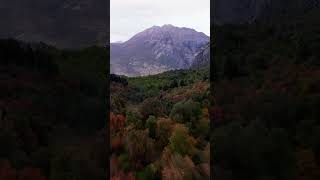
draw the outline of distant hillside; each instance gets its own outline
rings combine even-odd
[[[27,0],[2,0],[0,3],[0,38],[13,38],[28,41],[42,41],[48,44],[54,45],[58,47],[70,47],[74,48],[82,47],[86,47],[94,45],[106,45],[108,35],[107,18],[108,5],[107,1],[101,0],[80,0],[76,1],[72,0],[35,0],[31,1]]]
[[[174,69],[182,69],[189,68],[193,62],[195,54],[205,45],[209,42],[209,37],[203,33],[187,28],[182,28],[169,25],[165,25],[163,26],[154,26],[144,31],[137,34],[127,41],[123,43],[115,43],[111,44],[111,73],[120,74],[130,76],[134,76],[155,74]]]
[[[238,24],[249,23],[257,20],[274,18],[275,17],[279,18],[281,16],[289,16],[291,17],[298,16],[312,10],[318,10],[320,6],[320,0],[244,0],[240,1],[236,0],[215,0],[213,3],[213,15],[212,19],[215,24]]]

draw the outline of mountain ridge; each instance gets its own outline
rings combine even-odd
[[[141,76],[155,74],[170,70],[189,68],[194,60],[194,55],[206,44],[210,41],[209,36],[190,28],[182,27],[178,27],[168,24],[161,26],[153,26],[142,31],[133,36],[129,40],[122,43],[111,43],[111,64],[111,73],[130,76]]]

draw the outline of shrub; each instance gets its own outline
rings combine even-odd
[[[159,116],[163,114],[164,114],[164,108],[160,99],[156,98],[147,98],[142,104],[140,111],[143,117],[143,119],[147,119],[150,115]]]
[[[169,143],[169,139],[171,135],[173,126],[173,122],[169,119],[162,119],[160,118],[157,122],[156,132],[157,140],[157,145],[158,143],[160,147],[164,147],[165,146]]]
[[[146,127],[148,128],[149,132],[149,137],[154,138],[156,137],[156,132],[157,124],[156,120],[157,121],[155,117],[153,116],[149,116],[149,117],[146,122]]]
[[[201,178],[196,171],[196,169],[195,165],[189,156],[184,156],[180,154],[174,153],[167,149],[165,149],[162,156],[162,161],[164,165],[164,167],[161,173],[162,173],[162,177],[164,180],[173,179],[182,179],[186,180],[197,179],[208,179],[206,178]]]
[[[180,123],[184,123],[189,122],[196,120],[198,120],[200,117],[202,112],[201,111],[201,107],[199,103],[188,100],[189,101],[181,102],[180,102],[174,105],[172,110],[170,114],[170,117],[174,120]]]
[[[136,162],[136,167],[141,165],[139,164],[141,163],[146,163],[150,162],[155,159],[155,142],[153,139],[149,138],[146,132],[147,131],[139,130],[134,130],[130,132],[129,132],[127,138],[126,136],[126,141],[127,149],[130,159]]]
[[[127,125],[132,124],[138,127],[142,128],[145,125],[142,122],[142,115],[139,113],[141,112],[135,111],[130,110],[126,112],[127,121]]]
[[[188,134],[188,130],[185,126],[181,125],[177,125],[174,130],[169,140],[170,141],[169,148],[172,152],[174,152],[178,153],[182,155],[193,155],[194,151],[195,147],[194,149],[195,140]]]

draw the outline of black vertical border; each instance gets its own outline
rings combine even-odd
[[[110,118],[110,76],[110,0],[106,0],[106,27],[107,35],[105,40],[106,44],[106,49],[108,54],[108,58],[107,61],[108,66],[106,69],[107,82],[106,83],[106,97],[105,101],[107,102],[106,105],[106,113],[107,115],[105,120],[104,120],[106,123],[106,147],[107,158],[106,167],[106,171],[107,179],[110,179],[110,151],[110,128],[109,124]]]
[[[210,105],[209,110],[210,128],[210,179],[214,179],[213,176],[214,171],[213,154],[213,149],[214,149],[211,135],[214,128],[213,125],[213,117],[212,110],[214,103],[214,91],[213,93],[214,87],[213,89],[214,83],[214,52],[214,36],[214,24],[213,19],[214,1],[216,0],[210,0],[210,66],[209,70],[210,78]]]

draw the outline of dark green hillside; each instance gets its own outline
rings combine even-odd
[[[179,87],[190,85],[198,81],[208,81],[209,79],[209,70],[205,71],[189,70],[175,70],[173,71],[168,71],[160,74],[148,76],[140,77],[136,77],[128,78],[128,82],[131,84],[139,91],[143,94],[144,97],[159,95],[160,91],[166,91]]]

